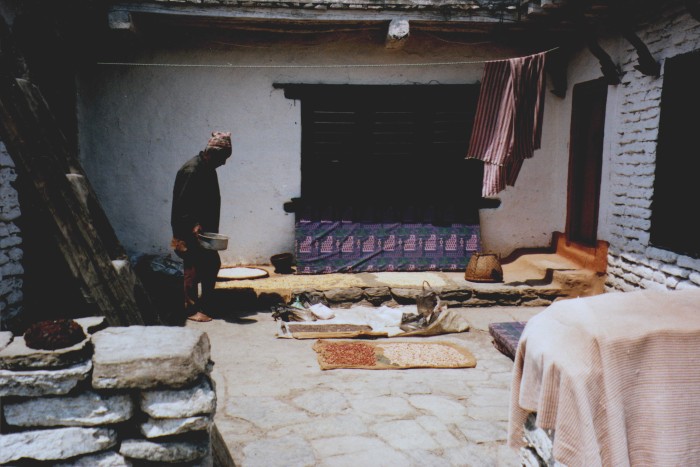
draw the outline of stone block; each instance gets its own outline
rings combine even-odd
[[[459,289],[455,289],[451,290],[443,290],[439,295],[442,301],[450,301],[458,303],[466,302],[470,299],[473,293],[471,290]]]
[[[207,334],[202,331],[186,328],[163,326],[129,326],[127,327],[111,327],[96,333],[91,337],[94,345],[92,384],[94,388],[100,389],[119,388],[154,388],[159,386],[184,387],[197,380],[200,375],[206,373],[210,357],[210,342]]]
[[[55,464],[55,467],[132,467],[133,463],[126,459],[120,454],[114,451],[109,451],[97,454],[83,456],[66,463],[61,463]]]
[[[126,458],[142,460],[153,462],[174,463],[192,462],[206,457],[210,451],[208,438],[197,441],[165,441],[161,442],[139,439],[129,439],[122,441],[119,451]]]
[[[328,301],[333,303],[352,302],[357,302],[362,298],[363,294],[363,289],[356,287],[350,287],[346,288],[332,289],[324,292],[325,297]]]
[[[380,305],[385,302],[391,299],[391,292],[389,287],[370,287],[364,289],[364,294],[368,302],[372,303],[374,305]]]
[[[13,341],[14,337],[13,333],[9,331],[0,331],[0,352],[5,348]]]
[[[212,418],[207,416],[196,416],[196,417],[161,419],[149,418],[145,423],[141,424],[141,433],[147,438],[156,438],[180,434],[193,431],[198,431],[209,430],[213,423]]]
[[[89,428],[68,427],[44,430],[36,430],[0,435],[0,465],[26,458],[41,461],[62,460],[81,455],[100,451],[108,449],[117,443],[117,436],[115,430],[104,428]]]
[[[416,298],[423,292],[420,288],[392,288],[391,292],[395,300],[399,303],[404,303],[408,302],[411,303],[415,303]]]
[[[212,414],[215,412],[217,399],[216,394],[211,384],[207,378],[202,378],[197,384],[191,387],[177,390],[157,390],[143,391],[141,394],[140,407],[143,412],[154,418],[183,418],[206,414]]]
[[[54,369],[65,368],[89,360],[92,354],[92,346],[88,338],[72,346],[60,349],[51,350],[35,349],[28,347],[23,336],[17,336],[9,345],[0,351],[0,369],[6,370],[23,371],[28,371],[40,369]]]
[[[0,370],[0,397],[9,396],[20,396],[31,397],[49,395],[63,395],[68,393],[81,381],[85,380],[89,375],[93,363],[89,360],[66,368],[49,370],[43,369],[39,370],[25,371]]]
[[[134,403],[130,395],[126,394],[101,394],[90,391],[81,393],[75,396],[64,396],[45,398],[32,398],[27,400],[9,401],[4,402],[3,410],[7,423],[11,425],[29,427],[72,426],[94,426],[118,423],[129,420],[133,415]]]

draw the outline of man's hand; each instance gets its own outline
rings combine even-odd
[[[200,224],[196,224],[193,228],[193,230],[192,231],[196,238],[202,231],[202,228]]]

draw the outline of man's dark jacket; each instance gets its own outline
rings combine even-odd
[[[203,159],[203,155],[200,151],[200,154],[186,162],[177,173],[173,193],[173,199],[171,215],[171,223],[173,235],[176,239],[184,240],[190,246],[195,239],[192,230],[196,224],[200,224],[203,232],[218,232],[219,227],[221,199],[217,174],[214,167],[207,166]]]

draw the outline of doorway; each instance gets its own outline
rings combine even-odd
[[[572,115],[571,120],[567,215],[566,232],[567,240],[589,246],[595,246],[597,242],[597,235],[599,208],[604,129],[607,94],[607,84],[602,78],[574,85],[573,92]]]

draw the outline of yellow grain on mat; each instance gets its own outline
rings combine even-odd
[[[458,350],[448,345],[433,345],[417,343],[387,343],[378,345],[382,350],[382,354],[394,364],[402,366],[422,365],[438,367],[449,367],[459,365],[467,365],[474,361],[462,353]]]

